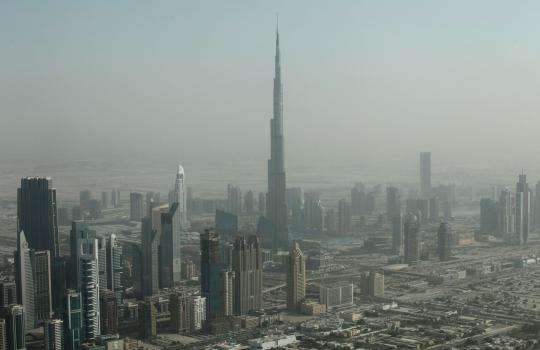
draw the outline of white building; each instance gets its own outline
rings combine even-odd
[[[280,348],[297,342],[295,335],[272,335],[274,336],[269,336],[261,338],[252,339],[248,341],[249,346],[251,350],[256,350],[263,349],[261,350],[269,349]]]
[[[342,284],[328,285],[322,285],[320,288],[320,303],[326,305],[327,310],[333,307],[341,306],[346,305],[353,305],[354,285],[351,283],[340,283]]]
[[[190,311],[191,315],[190,319],[191,325],[190,324],[191,331],[196,331],[202,329],[202,325],[206,318],[206,298],[199,296],[195,296],[191,298]]]

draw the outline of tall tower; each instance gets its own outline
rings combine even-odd
[[[450,228],[447,222],[442,222],[439,227],[438,232],[438,255],[440,261],[445,261],[449,260],[451,255],[450,242]]]
[[[271,130],[271,156],[268,162],[268,190],[267,217],[273,225],[274,235],[274,249],[280,248],[287,249],[288,245],[287,211],[286,200],[286,179],[284,161],[283,111],[283,87],[281,79],[281,71],[279,41],[279,31],[276,31],[275,73],[273,91],[273,117],[270,122]]]
[[[31,256],[32,252],[28,245],[24,231],[19,231],[17,239],[17,249],[15,252],[15,270],[17,296],[17,301],[25,311],[26,316],[24,319],[24,330],[27,331],[35,328],[36,323],[35,314],[35,296],[34,275],[32,265]]]
[[[262,253],[257,236],[252,235],[247,237],[239,237],[235,240],[232,256],[232,268],[235,274],[234,287],[234,313],[237,315],[245,315],[247,312],[261,309],[262,305]]]
[[[519,180],[516,186],[516,217],[515,221],[516,229],[516,243],[521,244],[527,243],[529,231],[530,223],[531,201],[532,196],[526,178],[526,174],[519,174]]]
[[[52,186],[52,180],[48,178],[27,177],[21,179],[21,184],[17,194],[17,232],[24,231],[27,239],[29,248],[39,250],[49,250],[53,257],[59,255],[59,241],[57,219],[56,191]]]
[[[421,197],[429,200],[431,193],[431,152],[420,152],[420,183]]]
[[[405,216],[404,221],[404,257],[405,263],[410,264],[414,264],[418,262],[420,257],[419,236],[419,229],[418,218],[414,214],[410,213]]]
[[[179,203],[176,212],[173,218],[173,227],[175,231],[179,233],[184,230],[188,229],[189,226],[187,218],[187,200],[185,190],[185,175],[183,167],[179,164],[178,166],[174,187],[174,188],[169,194],[169,207],[173,208],[172,207],[173,203]]]
[[[300,304],[305,298],[306,278],[305,261],[305,257],[296,241],[289,253],[286,278],[287,290],[287,309],[290,311],[298,311]]]

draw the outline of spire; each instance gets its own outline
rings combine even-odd
[[[279,38],[279,16],[280,15],[276,14],[276,54],[275,58],[276,64],[276,70],[280,64],[280,57]]]

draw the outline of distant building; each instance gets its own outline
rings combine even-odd
[[[431,196],[432,185],[431,184],[431,152],[420,152],[420,191],[422,198],[430,198]]]
[[[222,238],[228,241],[232,241],[238,233],[238,227],[239,229],[238,220],[238,216],[229,212],[217,209],[215,213],[215,229],[218,235]]]
[[[192,296],[190,302],[190,328],[192,332],[202,330],[203,324],[206,319],[206,298],[199,296]]]
[[[388,220],[392,221],[395,218],[401,215],[401,199],[399,189],[396,187],[386,187],[386,212]]]
[[[491,234],[497,232],[498,214],[498,208],[497,204],[492,199],[488,198],[482,198],[480,201],[480,233],[489,233]]]
[[[154,219],[149,217],[142,218],[141,230],[142,272],[141,288],[143,298],[154,295],[159,290],[159,255],[160,229],[154,225],[154,221],[160,221],[159,218],[155,220]]]
[[[497,207],[497,230],[498,236],[507,240],[511,240],[515,229],[515,204],[512,198],[511,192],[507,187],[500,192],[499,201]]]
[[[298,243],[294,242],[292,248],[289,253],[288,260],[286,277],[287,299],[287,309],[290,311],[299,311],[301,302],[305,299],[306,290],[306,262],[305,257],[300,248]]]
[[[144,216],[143,197],[141,193],[132,193],[134,192],[130,193],[130,220],[133,221],[141,221],[141,220]]]
[[[327,310],[334,307],[346,305],[353,305],[354,287],[353,283],[344,283],[346,282],[329,285],[321,285],[320,290],[320,303],[326,306]]]
[[[110,290],[106,289],[102,289],[99,296],[100,314],[100,322],[101,334],[116,334],[119,332],[118,323],[118,308],[117,299],[115,293]]]
[[[401,255],[403,254],[403,218],[401,214],[400,215],[393,218],[392,221],[392,250],[394,254]]]
[[[44,338],[45,350],[64,350],[63,337],[63,321],[59,319],[46,320],[43,326],[44,332]]]
[[[254,196],[252,191],[250,190],[246,192],[246,193],[244,196],[244,205],[245,213],[249,215],[253,215],[255,213],[255,209]]]
[[[107,209],[109,206],[110,201],[109,196],[109,192],[105,192],[104,190],[101,195],[101,208],[103,209]]]
[[[20,231],[17,238],[17,249],[15,253],[15,276],[17,288],[17,300],[21,307],[25,309],[24,326],[24,331],[28,331],[36,327],[37,322],[35,308],[36,299],[34,279],[35,275],[33,271],[32,257],[31,259],[32,252],[29,248],[24,231]]]
[[[362,274],[361,279],[361,290],[362,294],[372,297],[384,297],[384,274],[381,272],[371,271]]]
[[[7,312],[6,325],[7,341],[8,349],[13,350],[26,350],[25,337],[26,332],[25,325],[25,313],[23,305],[13,304],[9,306]]]
[[[417,217],[414,214],[410,213],[405,216],[404,221],[404,255],[405,263],[410,264],[414,264],[418,262],[420,258],[419,230],[419,225]]]
[[[519,180],[516,186],[516,202],[515,227],[516,243],[521,244],[527,243],[530,229],[531,209],[531,199],[532,195],[528,184],[526,180],[526,175],[524,174],[519,175]]]
[[[234,313],[237,315],[244,315],[248,312],[258,310],[262,308],[262,256],[261,247],[257,236],[252,235],[245,237],[238,237],[235,242],[232,254],[232,269],[235,275],[234,286]]]
[[[160,288],[170,288],[181,281],[181,267],[182,263],[181,254],[181,236],[182,230],[175,228],[175,225],[181,225],[181,220],[176,219],[176,212],[178,209],[178,203],[174,202],[171,207],[165,206],[159,207],[161,224],[159,255],[160,264],[159,266],[160,270],[159,275],[160,280],[159,283]]]
[[[438,231],[438,249],[437,247],[439,259],[441,261],[446,261],[450,259],[451,253],[451,234],[449,225],[445,222],[440,224]]]
[[[227,211],[234,214],[238,215],[241,214],[242,210],[242,195],[241,191],[239,187],[228,184],[227,187]]]
[[[344,199],[341,199],[338,203],[338,235],[345,235],[351,232],[352,217],[351,208],[350,204]]]
[[[89,203],[92,198],[92,194],[91,194],[90,190],[84,190],[79,192],[79,205],[81,209],[81,210],[85,211],[89,210]]]
[[[178,165],[177,172],[174,185],[174,189],[169,193],[169,207],[172,208],[174,203],[178,203],[177,208],[173,216],[173,229],[175,234],[178,235],[182,232],[188,229],[190,225],[187,218],[187,197],[185,187],[185,175],[184,168],[180,165]]]
[[[48,178],[27,177],[21,179],[21,185],[17,193],[17,232],[24,231],[29,249],[42,250],[49,250],[52,256],[59,256],[59,242],[57,216],[56,189],[52,188],[52,180]]]

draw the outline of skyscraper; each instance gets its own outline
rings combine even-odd
[[[72,229],[70,234],[71,252],[71,269],[72,275],[70,280],[73,288],[80,291],[83,316],[82,331],[82,336],[85,341],[93,341],[100,333],[99,291],[99,272],[98,241],[95,237],[95,232],[90,232],[85,222],[75,221],[72,225]]]
[[[7,316],[6,322],[8,346],[9,350],[26,350],[25,339],[25,333],[26,335],[25,326],[25,311],[23,305],[13,304],[9,306]]]
[[[234,313],[237,315],[244,315],[250,311],[259,310],[262,306],[262,253],[258,238],[257,236],[252,235],[247,237],[239,237],[235,240],[232,256],[232,269],[235,273],[234,288]]]
[[[511,240],[511,237],[515,229],[514,219],[515,217],[515,213],[511,192],[507,187],[501,191],[497,208],[498,210],[498,227],[497,231],[500,237],[506,240]]]
[[[44,338],[45,350],[64,350],[63,337],[63,321],[59,319],[52,319],[46,321],[43,326],[44,332]]]
[[[136,193],[132,192],[131,194],[130,192],[130,220],[133,221],[140,221],[144,215],[143,201],[143,197],[141,193]]]
[[[32,252],[29,248],[26,239],[24,231],[20,231],[17,238],[17,250],[15,253],[15,274],[17,289],[17,301],[25,311],[26,315],[24,319],[24,330],[27,331],[35,328],[36,323],[35,312],[35,296],[34,275],[32,266],[31,255]]]
[[[122,280],[123,268],[122,264],[123,248],[119,245],[117,241],[116,234],[111,234],[108,239],[106,243],[106,253],[107,275],[107,288],[116,294],[117,304],[121,304],[123,299],[123,291]]]
[[[338,235],[345,235],[351,232],[352,215],[351,214],[351,206],[345,199],[341,199],[338,203]]]
[[[100,322],[101,334],[118,334],[118,312],[117,301],[115,293],[110,290],[106,289],[101,289],[99,299],[100,309]]]
[[[190,319],[191,323],[190,325],[191,331],[197,331],[202,329],[202,325],[206,318],[206,298],[199,296],[195,296],[191,298],[190,307],[190,315],[191,313]]]
[[[305,298],[306,278],[305,261],[305,257],[296,241],[293,245],[289,253],[286,278],[287,298],[287,309],[290,311],[298,311],[300,304]]]
[[[34,283],[35,303],[34,307],[35,313],[35,321],[38,323],[44,322],[43,321],[52,317],[52,296],[51,273],[51,260],[49,251],[31,251],[31,256],[33,276]]]
[[[527,183],[525,174],[519,174],[519,180],[516,186],[516,214],[515,223],[516,227],[515,231],[516,237],[516,243],[521,244],[527,243],[530,228],[531,194],[528,183]]]
[[[405,263],[410,264],[414,264],[418,262],[420,257],[419,234],[419,225],[417,217],[414,214],[410,213],[405,216],[404,221],[404,255]]]
[[[157,335],[157,311],[156,307],[152,301],[148,296],[147,298],[139,303],[139,321],[140,329],[139,333],[143,339],[154,337]]]
[[[21,179],[21,186],[18,190],[17,197],[17,232],[24,231],[27,239],[29,248],[39,250],[49,250],[52,256],[59,256],[59,241],[57,221],[57,214],[56,191],[52,186],[52,180],[48,178],[27,177]]]
[[[401,255],[403,254],[403,218],[401,214],[392,218],[392,250],[394,254]]]
[[[242,210],[242,197],[241,190],[239,187],[228,184],[227,187],[227,211],[236,215],[241,214]]]
[[[170,295],[169,309],[171,316],[171,325],[175,333],[184,334],[189,332],[191,328],[191,314],[190,310],[191,298],[190,296],[179,293],[174,293]]]
[[[181,230],[176,229],[175,225],[181,225],[180,221],[175,219],[177,215],[178,203],[174,202],[171,207],[160,207],[161,232],[160,237],[159,257],[160,263],[159,284],[160,288],[168,288],[173,287],[177,283],[181,281]]]
[[[288,238],[287,217],[286,194],[286,180],[284,155],[283,116],[283,87],[281,79],[281,70],[279,40],[279,33],[277,30],[276,37],[275,72],[273,94],[273,117],[271,120],[271,156],[268,162],[268,192],[267,217],[273,225],[274,235],[274,248],[288,249]]]
[[[142,267],[142,278],[141,282],[142,296],[145,297],[154,295],[158,291],[159,285],[159,251],[160,229],[153,227],[153,219],[149,217],[145,217],[142,219],[141,232]]]
[[[1,320],[0,318],[0,350],[6,350],[8,349],[7,332],[7,327],[6,320],[2,318]]]
[[[431,191],[432,187],[431,182],[431,152],[420,152],[420,187],[421,197],[424,198],[429,199],[431,195]]]
[[[187,218],[187,199],[185,189],[185,175],[183,167],[179,164],[175,180],[174,189],[170,192],[169,197],[169,207],[172,208],[173,203],[179,203],[173,218],[173,228],[178,235],[183,231],[189,228],[189,224]]]
[[[207,299],[207,319],[210,320],[220,317],[222,306],[222,301],[220,293],[221,285],[221,278],[220,274],[222,269],[221,263],[220,252],[219,236],[211,230],[206,230],[200,237],[201,265],[200,269],[201,295]]]
[[[440,262],[441,261],[446,261],[450,259],[451,252],[450,247],[450,229],[448,223],[442,222],[439,227],[438,232],[438,245],[437,249]]]
[[[397,187],[386,187],[386,211],[388,219],[391,220],[397,216],[401,215],[401,200],[399,190]]]
[[[73,289],[65,290],[63,311],[64,311],[63,319],[64,323],[64,345],[67,350],[77,350],[80,344],[85,341],[83,330],[83,315],[81,293]]]

